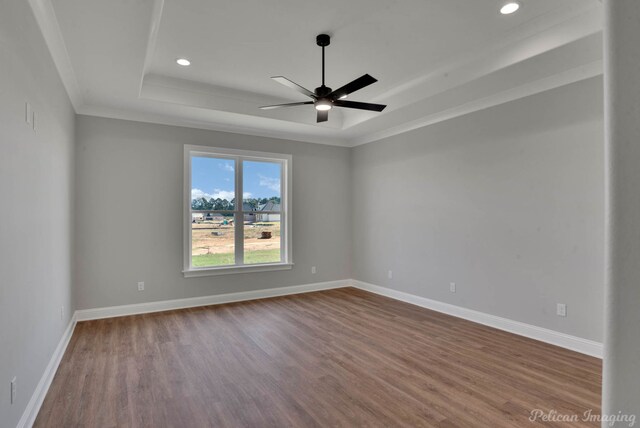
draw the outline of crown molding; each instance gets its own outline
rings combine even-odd
[[[141,96],[145,79],[148,73],[149,68],[152,61],[153,53],[155,52],[157,39],[163,12],[164,4],[164,0],[154,0],[149,29],[142,72],[140,77],[139,88],[139,96]]]
[[[398,85],[393,89],[373,98],[372,102],[388,104],[387,113],[413,106],[451,90],[481,79],[554,50],[602,32],[602,11],[598,3],[586,2],[579,7],[569,8],[561,13],[541,17],[530,22],[491,44],[479,49],[467,51],[439,65],[431,72]],[[374,124],[377,119],[363,114],[349,117],[345,122],[344,129],[353,129],[355,134],[359,125],[370,121]],[[356,144],[361,141],[368,142],[372,133],[359,135],[351,135],[351,141]],[[395,124],[390,127],[402,129],[401,124]]]
[[[29,4],[32,10],[36,20],[60,77],[75,111],[77,111],[84,103],[81,90],[76,77],[55,13],[53,6],[50,0],[29,0]]]
[[[550,76],[544,77],[479,98],[445,109],[424,116],[419,119],[406,122],[394,127],[390,127],[352,139],[347,142],[348,147],[354,147],[364,144],[373,142],[424,127],[432,125],[464,115],[496,106],[584,80],[601,75],[603,71],[603,60],[598,60],[559,72]]]
[[[206,110],[185,107],[186,112],[179,114],[165,114],[161,112],[140,110],[136,108],[129,107],[98,105],[83,105],[76,113],[82,115],[124,120],[131,121],[206,130],[293,141],[297,142],[321,144],[342,147],[348,147],[348,141],[340,137],[338,129],[329,136],[296,131],[284,131],[278,128],[279,121],[264,119],[270,127],[252,127],[237,123],[242,120],[242,115],[236,115],[236,123],[224,122],[216,122],[208,119],[196,117],[196,113],[206,117]]]
[[[273,111],[260,110],[257,106],[291,102],[291,99],[277,98],[263,94],[207,84],[200,82],[153,74],[147,74],[144,79],[140,95],[142,99],[182,105],[215,111],[239,114],[252,118],[259,117],[271,121],[278,121],[289,122],[298,126],[307,126],[317,128],[329,128],[338,130],[343,128],[344,116],[340,109],[334,109],[331,113],[332,120],[321,124],[316,123],[315,110],[310,106],[306,109],[281,109]]]
[[[434,95],[527,59],[602,31],[602,9],[598,3],[586,1],[579,6],[544,15],[512,30],[507,34],[479,48],[470,49],[452,57],[436,66],[433,71],[415,77],[397,85],[392,89],[373,98],[373,102],[395,102],[399,101],[405,105],[410,104],[421,98]]]

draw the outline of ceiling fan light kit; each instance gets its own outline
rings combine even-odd
[[[330,44],[330,36],[326,34],[321,34],[316,37],[316,44],[322,48],[322,84],[313,92],[282,76],[276,76],[271,78],[274,80],[311,98],[313,101],[289,103],[284,104],[272,105],[260,107],[262,109],[271,109],[313,104],[317,112],[317,123],[328,121],[328,111],[335,107],[340,107],[381,112],[387,105],[358,102],[344,100],[350,94],[376,82],[378,80],[367,74],[358,78],[334,91],[325,85],[325,55],[324,48]]]
[[[331,110],[332,106],[331,102],[324,100],[320,99],[322,100],[319,100],[314,103],[316,110],[321,111],[326,111]]]

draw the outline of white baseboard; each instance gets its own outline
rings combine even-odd
[[[308,284],[302,285],[232,293],[181,299],[152,302],[81,310],[76,310],[76,321],[82,321],[123,316],[203,306],[251,300],[304,293],[346,287],[351,286],[351,279]]]
[[[356,280],[339,280],[334,281],[301,285],[190,298],[99,308],[75,311],[75,320],[82,321],[163,311],[252,300],[346,287],[350,286],[443,313],[558,346],[602,359],[603,347],[601,343],[536,326],[433,300]]]
[[[353,287],[419,306],[436,311],[509,332],[544,342],[599,358],[603,357],[603,347],[601,343],[528,324],[500,317],[469,309],[402,292],[356,280],[352,280]]]
[[[22,416],[17,425],[17,428],[30,428],[34,423],[60,363],[73,333],[76,323],[76,317],[74,313],[52,356],[43,374],[24,411]]]

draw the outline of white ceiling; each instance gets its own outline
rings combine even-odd
[[[498,0],[307,0],[238,0],[234,1],[186,0],[29,0],[75,107],[78,113],[181,125],[339,145],[357,145],[590,77],[601,73],[601,6],[597,0],[523,0],[523,7],[515,15],[503,16],[498,13]],[[261,111],[257,106],[282,102],[305,101],[305,97],[271,80],[270,76],[283,75],[312,90],[321,83],[321,49],[315,45],[315,35],[325,32],[333,37],[326,51],[326,84],[334,89],[368,72],[380,81],[352,95],[349,99],[389,104],[382,114],[334,108],[327,123],[316,124],[313,106]],[[190,67],[179,67],[174,61],[181,56],[193,61]]]

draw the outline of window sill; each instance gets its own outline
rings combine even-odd
[[[183,271],[183,275],[185,278],[198,277],[223,275],[232,274],[261,272],[272,271],[289,270],[293,268],[294,263],[279,263],[277,264],[265,264],[255,265],[235,266],[212,268],[197,268]]]

